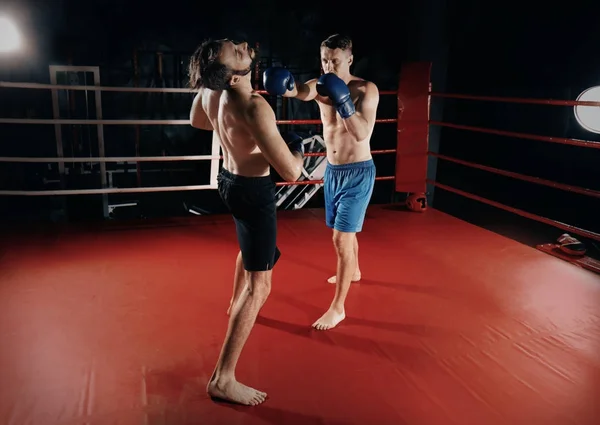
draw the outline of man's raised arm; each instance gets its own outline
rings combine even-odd
[[[297,136],[292,135],[287,140],[281,135],[277,126],[275,115],[271,107],[264,98],[259,97],[251,99],[246,114],[248,128],[255,139],[259,148],[267,160],[271,165],[283,179],[289,182],[294,182],[300,177],[303,167],[303,148],[302,139]]]
[[[296,98],[303,101],[310,101],[315,99],[317,95],[316,87],[317,79],[310,80],[304,83],[295,81],[295,80],[291,72],[284,68],[274,67],[266,70],[263,74],[263,85],[268,94],[286,97]]]
[[[350,91],[345,82],[334,74],[330,73],[321,76],[317,84],[317,90],[320,95],[329,98],[332,102],[338,113],[343,120],[344,125],[349,133],[353,136],[356,141],[363,141],[367,139],[374,126],[376,118],[376,114],[379,101],[379,92],[377,87],[374,83],[365,81],[357,102],[357,107],[353,102]]]
[[[379,100],[379,92],[377,86],[369,81],[366,85],[364,93],[360,98],[356,109],[356,113],[347,119],[343,121],[345,126],[349,133],[353,135],[356,141],[363,141],[367,139],[375,124],[376,117]]]
[[[202,99],[203,89],[201,89],[194,98],[191,108],[190,113],[190,123],[192,127],[196,128],[210,131],[214,130],[212,125],[207,115],[202,106]]]

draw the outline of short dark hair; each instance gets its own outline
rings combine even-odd
[[[345,35],[339,34],[334,34],[325,39],[321,44],[321,47],[325,47],[330,49],[334,49],[338,48],[342,50],[347,50],[352,54],[352,41],[350,37]]]
[[[196,50],[191,57],[188,70],[189,84],[192,89],[199,89],[203,87],[213,90],[223,90],[229,87],[229,82],[233,73],[229,67],[219,62],[218,59],[222,46],[222,40],[216,40],[208,39],[201,44]]]

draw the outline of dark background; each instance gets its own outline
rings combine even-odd
[[[390,2],[372,1],[353,4],[328,1],[316,2],[237,1],[215,2],[112,0],[4,1],[2,9],[16,18],[28,45],[17,54],[5,55],[0,62],[0,81],[50,83],[48,65],[100,66],[102,86],[185,87],[188,56],[205,37],[228,37],[260,44],[261,71],[275,63],[291,68],[300,81],[319,75],[318,47],[322,39],[335,32],[346,32],[354,38],[355,74],[378,83],[380,90],[395,90],[403,62],[432,61],[432,89],[436,92],[574,100],[586,88],[600,84],[600,28],[597,23],[599,7],[589,0],[560,3],[512,1],[496,2],[417,0]],[[449,156],[559,182],[600,190],[599,150],[431,126],[430,149]],[[600,233],[598,199],[501,176],[444,161],[430,159],[429,177],[442,183],[519,209]],[[432,120],[527,133],[600,141],[600,136],[583,130],[575,120],[572,107],[529,105],[432,98]],[[210,134],[184,126],[108,126],[104,126],[107,156],[137,156],[210,154]],[[554,241],[563,231],[430,186],[429,199],[433,207],[530,244]],[[0,197],[0,212],[3,222],[64,222],[102,220],[102,196],[28,197]],[[187,119],[192,94],[119,93],[102,92],[102,111],[105,119]],[[116,195],[109,195],[110,203],[136,201],[139,205],[125,213],[124,218],[186,215],[190,204],[210,213],[225,211],[215,191]],[[115,184],[121,187],[208,184],[208,162],[142,163],[138,180],[135,164],[107,166],[111,169],[128,169],[115,176]],[[0,156],[57,156],[53,125],[0,125]],[[0,163],[1,189],[20,190],[59,189],[57,165]],[[0,88],[0,117],[52,118],[52,103],[49,91]],[[94,126],[62,126],[65,156],[96,156]],[[70,168],[64,188],[99,188],[100,182],[95,164],[66,165]],[[70,107],[63,92],[63,118],[95,118],[93,93],[74,92]],[[281,119],[319,118],[315,105],[292,100],[283,105],[281,100],[269,99]],[[377,124],[371,149],[395,148],[396,130],[394,124]],[[376,182],[373,204],[403,199],[405,194],[395,194],[393,182]],[[379,176],[394,175],[394,156],[375,156]],[[381,98],[379,118],[396,117],[396,102],[393,95]],[[297,126],[293,128],[308,135],[320,129],[314,126]],[[317,194],[306,207],[322,207],[322,194]]]

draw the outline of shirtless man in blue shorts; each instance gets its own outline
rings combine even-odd
[[[305,101],[315,100],[319,106],[327,152],[327,166],[324,178],[324,193],[327,226],[333,229],[333,242],[337,255],[337,273],[327,281],[336,284],[336,292],[329,309],[312,325],[315,329],[324,330],[333,328],[345,318],[345,301],[352,281],[360,280],[361,274],[358,262],[358,243],[356,234],[362,231],[365,214],[372,195],[376,171],[371,155],[370,140],[374,127],[380,92],[375,84],[350,74],[350,67],[353,61],[352,40],[348,37],[337,34],[329,37],[321,43],[320,50],[321,65],[324,73],[320,78],[310,80],[304,83],[294,81],[293,75],[284,68],[271,68],[266,70],[263,76],[264,87],[270,94],[296,98]]]
[[[277,229],[276,216],[275,184],[270,175],[271,165],[285,181],[295,182],[301,174],[303,165],[303,146],[301,138],[291,133],[283,137],[278,130],[274,112],[268,102],[252,88],[251,75],[255,53],[245,42],[237,43],[226,39],[207,41],[201,44],[191,58],[189,71],[191,88],[198,90],[190,111],[191,126],[213,132],[213,139],[217,139],[223,151],[223,166],[218,176],[218,188],[220,196],[233,215],[240,249],[236,263],[228,329],[216,367],[207,385],[207,392],[213,397],[245,405],[256,405],[265,401],[267,394],[236,381],[235,375],[236,365],[259,312],[270,293],[272,271],[280,255],[276,242]]]

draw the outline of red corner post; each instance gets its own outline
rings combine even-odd
[[[396,156],[395,188],[396,192],[426,193],[426,186],[428,153],[430,86],[431,63],[427,62],[403,64],[398,85],[397,151]]]

